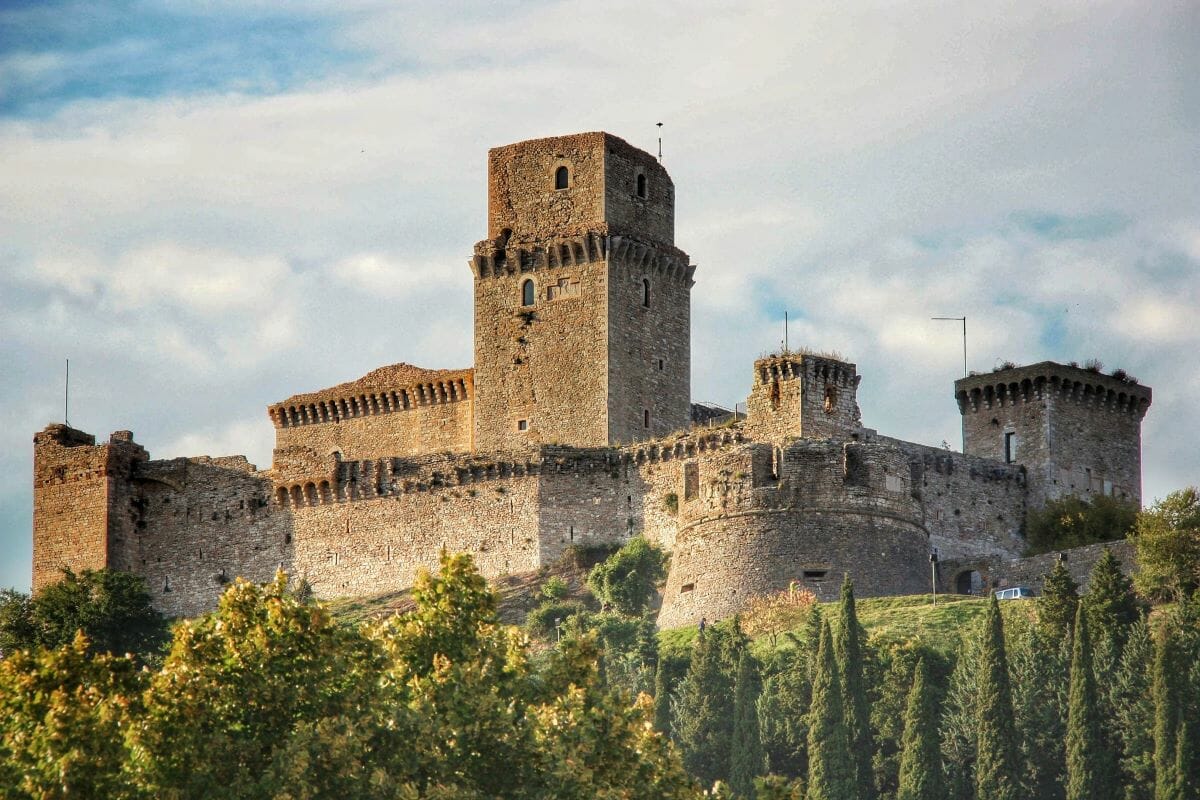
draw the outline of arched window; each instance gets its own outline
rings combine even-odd
[[[636,182],[636,190],[638,198],[646,198],[646,178],[644,174],[638,174]]]
[[[527,279],[522,284],[521,294],[523,306],[533,306],[535,302],[535,290],[534,283],[531,279]]]
[[[567,166],[561,166],[557,168],[555,175],[555,189],[564,189],[568,188],[569,174]]]
[[[643,279],[642,284],[642,302],[644,307],[650,307],[650,283],[648,279]]]

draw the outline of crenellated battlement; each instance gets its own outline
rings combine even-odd
[[[1152,389],[1130,381],[1088,370],[1047,361],[1023,367],[1016,367],[986,374],[973,375],[955,382],[955,392],[960,414],[978,413],[1020,404],[1039,402],[1051,396],[1100,410],[1132,415],[1141,421],[1152,402]]]
[[[856,436],[861,428],[861,418],[856,396],[860,379],[855,364],[834,357],[807,353],[785,353],[755,360],[752,391],[747,401],[748,429],[755,437],[776,440],[792,437],[845,439]]]
[[[741,430],[732,428],[697,433],[617,448],[579,448],[547,445],[527,451],[524,458],[514,459],[511,454],[476,455],[443,453],[411,458],[395,457],[348,461],[319,457],[310,450],[305,452],[298,448],[276,455],[274,500],[276,506],[296,508],[366,500],[518,479],[547,474],[585,474],[608,473],[625,468],[692,458],[746,442]]]
[[[468,263],[477,279],[508,277],[524,273],[590,264],[605,261],[615,267],[674,280],[687,280],[689,287],[694,284],[693,276],[695,267],[690,264],[687,254],[672,246],[660,244],[646,244],[628,236],[609,235],[599,231],[589,231],[580,235],[543,242],[518,244],[502,239],[482,241],[476,244],[474,256]]]
[[[473,370],[425,370],[403,363],[371,372],[362,379],[313,393],[295,395],[282,402],[268,407],[268,413],[277,429],[308,425],[340,422],[346,420],[392,413],[433,405],[461,402],[473,397]]]

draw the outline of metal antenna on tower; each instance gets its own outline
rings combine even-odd
[[[64,423],[69,426],[69,357],[66,362],[64,389]]]
[[[662,143],[661,130],[663,126],[663,122],[659,122],[655,124],[659,128],[658,145],[658,160],[661,164],[662,160]]]
[[[788,313],[785,309],[784,320],[784,348],[785,353],[790,352],[788,345],[789,344],[788,337]]]

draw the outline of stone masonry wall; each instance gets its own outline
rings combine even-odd
[[[1008,458],[1027,467],[1031,506],[1039,506],[1047,500],[1069,494],[1085,497],[1104,494],[1140,501],[1140,423],[1151,402],[1151,389],[1119,379],[1074,367],[1047,362],[964,378],[955,383],[956,397],[963,416],[965,450],[969,453],[1002,462]]]
[[[854,364],[831,358],[809,354],[786,354],[757,360],[754,365],[754,382],[747,403],[747,433],[756,439],[776,441],[791,437],[846,439],[858,434],[862,426],[856,395],[859,379]]]
[[[136,462],[145,458],[145,451],[133,444],[129,432],[116,432],[108,443],[96,446],[95,437],[60,424],[49,426],[34,437],[34,534],[33,587],[35,591],[57,580],[63,567],[78,571],[109,566],[110,530],[120,534],[126,526],[114,509],[121,495],[121,489]]]
[[[625,443],[660,438],[676,431],[687,431],[691,421],[690,390],[690,293],[693,281],[686,261],[671,259],[637,245],[618,240],[610,255],[607,313],[608,343],[608,442]]]
[[[965,572],[974,571],[980,574],[983,588],[988,591],[1012,587],[1027,587],[1040,595],[1046,577],[1061,557],[1058,551],[1025,558],[1013,558],[953,559],[939,565],[939,575],[943,592],[956,592],[959,577]],[[1090,573],[1106,548],[1112,550],[1126,575],[1132,575],[1136,568],[1135,548],[1128,539],[1113,542],[1083,546],[1063,551],[1067,557],[1066,566],[1074,581],[1079,585],[1081,594],[1087,590]]]
[[[604,242],[597,236],[579,241],[553,245],[540,253],[545,262],[526,261],[519,252],[501,264],[477,258],[475,286],[475,443],[480,451],[509,450],[552,443],[594,447],[608,444],[608,327],[607,322],[608,266],[600,249]],[[532,280],[536,299],[532,306],[522,306],[522,284]]]
[[[898,449],[886,445],[801,440],[790,443],[777,455],[770,446],[756,444],[719,453],[701,463],[698,496],[685,504],[658,623],[662,628],[696,623],[702,615],[712,620],[737,613],[753,596],[786,589],[794,583],[810,589],[823,599],[834,599],[843,574],[850,574],[862,595],[920,593],[928,584],[928,540],[913,493],[907,459]]]
[[[909,459],[922,502],[924,524],[930,533],[930,544],[943,559],[988,555],[1016,558],[1023,553],[1027,544],[1023,531],[1026,508],[1025,470],[1021,465],[1009,465],[948,450],[885,437],[876,437],[872,440],[892,444],[904,452]]]

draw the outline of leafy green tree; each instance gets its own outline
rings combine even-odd
[[[685,655],[660,653],[655,676],[654,705],[653,717],[655,729],[664,735],[670,735],[672,731],[671,709],[673,696],[687,672],[691,660]]]
[[[765,772],[765,761],[761,741],[757,707],[762,688],[762,681],[756,660],[746,647],[741,653],[736,682],[736,692],[734,704],[734,721],[731,746],[730,787],[737,796],[751,800],[755,797],[754,781]]]
[[[0,659],[18,650],[34,647],[37,643],[37,631],[32,619],[31,598],[25,594],[12,589],[0,590]]]
[[[1142,595],[1153,600],[1162,600],[1190,596],[1200,585],[1200,489],[1190,487],[1172,493],[1138,515],[1132,538],[1135,544],[1139,569],[1135,576],[1135,584]]]
[[[666,576],[666,557],[662,550],[649,542],[641,535],[632,539],[606,560],[592,569],[586,581],[596,597],[620,613],[632,616],[639,616],[644,613],[657,587]]]
[[[1049,640],[1056,641],[1070,635],[1079,602],[1078,585],[1071,576],[1066,566],[1062,561],[1058,561],[1044,580],[1042,595],[1037,600],[1038,620]]]
[[[167,638],[168,630],[165,618],[154,609],[143,578],[132,574],[110,570],[85,570],[79,573],[64,568],[61,579],[44,587],[31,599],[10,590],[0,597],[0,653],[8,653],[17,649],[39,647],[56,648],[73,643],[77,631],[82,631],[95,652],[149,654],[160,648]]]
[[[1028,626],[1015,640],[1009,652],[1010,669],[1013,679],[1013,700],[1021,763],[1021,785],[1025,796],[1048,800],[1058,800],[1065,796],[1065,750],[1069,657],[1069,640],[1052,640],[1040,626]]]
[[[1123,573],[1120,563],[1109,548],[1105,548],[1104,553],[1094,566],[1089,577],[1088,588],[1081,601],[1088,616],[1090,632],[1094,641],[1111,640],[1118,654],[1123,648],[1128,630],[1141,616],[1133,590],[1133,582]]]
[[[1125,800],[1152,800],[1154,793],[1154,747],[1155,709],[1151,692],[1150,671],[1146,667],[1155,660],[1155,648],[1148,623],[1143,619],[1131,626],[1110,687],[1110,700],[1118,761]]]
[[[1090,500],[1069,496],[1046,502],[1041,509],[1030,511],[1026,519],[1026,533],[1030,555],[1126,538],[1134,524],[1138,510],[1136,504],[1108,496],[1099,496]]]
[[[976,796],[981,800],[1015,800],[1019,795],[1018,750],[1002,622],[997,601],[994,595],[987,606],[981,634],[980,663],[977,706],[979,715],[978,750],[975,771]]]
[[[1081,604],[1076,616],[1070,674],[1069,706],[1066,739],[1067,800],[1107,800],[1115,797],[1114,787],[1101,735],[1101,719],[1092,662],[1092,646],[1089,633],[1088,618]]]
[[[273,795],[274,784],[284,776],[281,766],[302,747],[293,737],[314,745],[314,725],[321,719],[348,726],[358,710],[376,707],[378,699],[363,671],[379,663],[356,634],[337,625],[323,608],[298,602],[287,590],[287,577],[279,572],[274,582],[261,587],[242,581],[235,582],[220,599],[218,610],[209,616],[178,624],[170,651],[145,694],[145,717],[132,729],[132,763],[140,785],[151,796],[254,798]],[[358,742],[359,751],[367,750],[367,742]]]
[[[734,679],[730,672],[725,651],[727,633],[715,626],[710,626],[698,636],[687,673],[678,690],[678,703],[673,721],[674,737],[680,748],[684,765],[688,773],[707,786],[727,778],[730,762],[734,715],[733,698]]]
[[[844,700],[837,660],[833,652],[832,635],[827,621],[822,626],[813,678],[812,701],[809,713],[809,730],[808,747],[809,767],[806,785],[806,800],[844,800],[855,796],[857,789],[855,767],[850,750],[850,743],[844,717]]]
[[[71,644],[53,650],[18,650],[0,663],[0,798],[58,798],[81,797],[125,798],[134,796],[132,786],[124,772],[123,731],[137,714],[143,677],[133,660],[106,655],[90,656],[90,645],[80,633]]]
[[[904,717],[904,731],[902,743],[897,800],[946,800],[945,783],[937,727],[938,718],[928,669],[923,658],[917,665]]]
[[[843,581],[839,606],[839,621],[834,638],[834,646],[842,681],[845,706],[844,715],[855,770],[856,796],[860,800],[869,800],[874,794],[872,767],[873,748],[867,690],[864,674],[864,632],[858,621],[852,583],[847,574]]]

